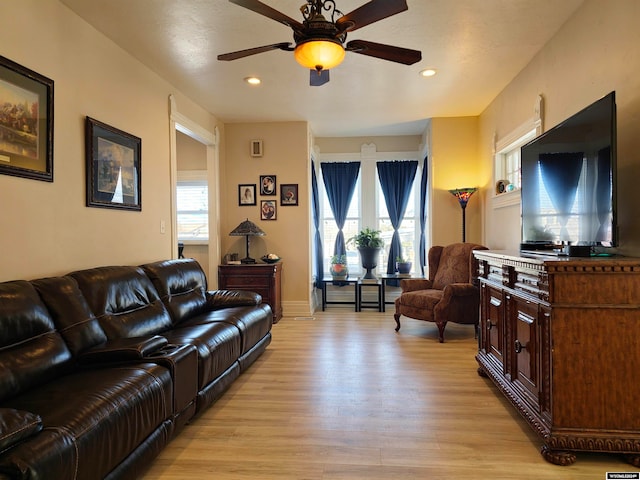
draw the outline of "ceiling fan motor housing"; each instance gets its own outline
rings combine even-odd
[[[304,29],[301,31],[294,31],[294,40],[296,44],[295,51],[295,58],[303,66],[319,71],[332,68],[342,62],[345,55],[344,42],[347,36],[346,32],[340,32],[335,23],[329,22],[320,12],[315,11],[313,15],[303,21]],[[318,53],[321,48],[324,53]],[[321,59],[321,63],[318,63],[318,59]]]

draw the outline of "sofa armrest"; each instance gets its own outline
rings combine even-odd
[[[238,290],[216,290],[206,292],[207,306],[211,309],[218,309],[227,307],[242,306],[255,306],[262,303],[262,296],[259,294],[254,292]]]
[[[85,364],[123,361],[140,360],[161,349],[168,344],[168,340],[164,337],[156,335],[151,337],[141,337],[123,338],[110,340],[103,344],[94,347],[83,352],[79,356],[80,363]]]
[[[432,289],[432,282],[427,279],[402,279],[400,283],[401,288],[403,292],[407,292],[419,290],[423,290]]]
[[[30,412],[8,408],[0,408],[0,452],[41,431],[43,427],[41,416]]]

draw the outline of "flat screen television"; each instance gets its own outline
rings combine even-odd
[[[570,245],[574,251],[583,256],[591,254],[595,247],[613,247],[617,245],[616,210],[616,114],[615,91],[607,95],[536,138],[521,148],[521,202],[522,250],[550,250],[567,254]]]

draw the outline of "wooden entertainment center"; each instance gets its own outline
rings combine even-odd
[[[560,465],[569,465],[576,461],[575,451],[622,453],[634,467],[640,467],[640,383],[636,377],[640,372],[640,259],[620,257],[573,258],[538,255],[522,256],[518,252],[474,251],[478,262],[481,302],[478,361],[480,374],[490,378],[542,439],[541,453],[547,461]]]

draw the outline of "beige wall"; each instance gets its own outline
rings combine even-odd
[[[545,131],[613,90],[617,96],[618,152],[618,217],[620,241],[619,253],[640,256],[640,238],[639,205],[636,199],[637,184],[640,176],[640,71],[638,60],[640,56],[640,3],[636,0],[587,0],[584,4],[532,61],[491,104],[480,117],[480,159],[485,168],[492,168],[492,148],[494,132],[500,139],[532,117],[536,97],[540,94],[544,97]],[[520,240],[520,218],[519,205],[493,209],[493,178],[483,185],[486,208],[486,244],[492,248],[517,248]]]
[[[55,84],[54,145],[54,182],[50,183],[0,175],[0,202],[3,206],[0,221],[1,281],[61,274],[77,269],[110,264],[135,264],[167,258],[171,255],[171,233],[160,234],[160,221],[170,225],[168,96],[173,93],[182,109],[206,125],[214,123],[212,117],[83,21],[56,0],[22,0],[18,2],[4,2],[0,38],[3,56],[54,80]],[[87,115],[142,138],[142,213],[85,207],[85,185],[84,120]]]
[[[487,175],[486,168],[479,162],[478,151],[478,117],[456,117],[454,118],[433,118],[430,123],[429,134],[430,141],[429,156],[431,184],[430,211],[430,236],[432,245],[443,245],[462,241],[462,210],[457,200],[448,190],[467,187],[479,187],[485,183]],[[470,199],[466,208],[466,242],[483,243],[483,200],[482,195],[475,193]]]
[[[306,122],[276,122],[271,123],[226,124],[224,158],[221,164],[221,216],[222,254],[239,253],[242,259],[246,253],[244,237],[231,237],[227,234],[247,218],[258,225],[267,235],[263,237],[251,238],[250,254],[255,260],[267,253],[277,253],[283,260],[282,287],[284,316],[309,315],[311,307],[310,238],[310,179],[309,131]],[[298,184],[299,206],[281,206],[279,196],[281,184]],[[238,206],[238,184],[256,184],[256,206]],[[277,196],[259,196],[259,179],[259,175],[276,175]],[[277,219],[273,221],[260,220],[260,200],[277,200]],[[250,157],[250,141],[254,139],[261,139],[263,143],[263,157]]]

